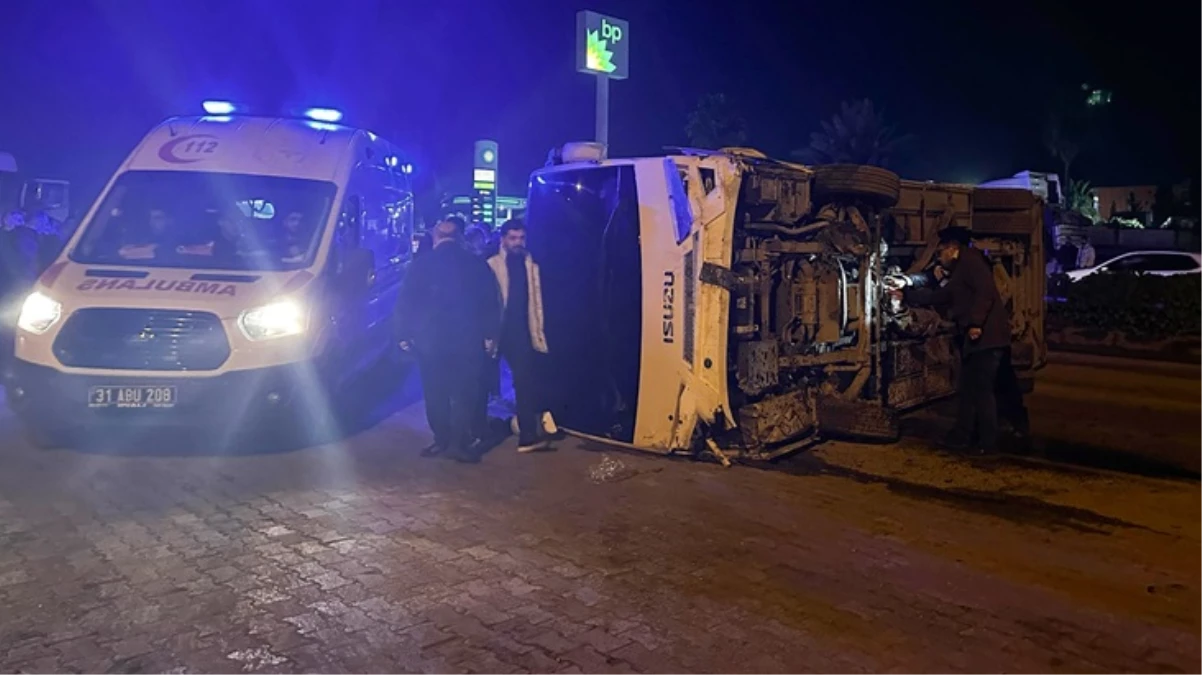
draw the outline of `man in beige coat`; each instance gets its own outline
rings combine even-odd
[[[527,251],[525,223],[520,219],[511,219],[501,227],[501,251],[487,261],[500,287],[503,311],[499,344],[500,355],[506,360],[512,373],[516,400],[519,452],[530,452],[547,446],[546,432],[554,432],[554,425],[547,410],[540,372],[541,358],[549,351],[545,332],[539,268]]]

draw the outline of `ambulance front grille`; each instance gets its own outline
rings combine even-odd
[[[218,369],[230,356],[230,347],[221,321],[216,315],[206,312],[120,308],[90,308],[77,311],[68,318],[54,343],[54,353],[62,364],[69,367],[120,370],[169,371],[205,371]]]

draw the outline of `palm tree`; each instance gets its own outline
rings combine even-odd
[[[820,121],[821,131],[812,133],[810,146],[793,152],[794,156],[809,164],[859,164],[885,167],[913,137],[908,135],[898,136],[895,127],[886,124],[882,113],[878,112],[869,99],[842,103],[838,114],[828,121]]]
[[[725,94],[719,93],[711,93],[701,97],[696,107],[689,115],[685,131],[692,146],[697,148],[716,149],[741,146],[746,142],[747,128],[745,120]]]
[[[1068,207],[1072,210],[1087,218],[1092,222],[1098,222],[1099,216],[1095,203],[1096,196],[1090,181],[1074,181],[1069,184]]]
[[[1058,90],[1051,96],[1049,114],[1044,129],[1044,145],[1049,152],[1061,165],[1063,173],[1060,177],[1061,185],[1069,185],[1073,182],[1070,173],[1073,164],[1081,153],[1091,151],[1102,142],[1101,135],[1112,97],[1110,90],[1095,88],[1088,84],[1082,84],[1079,89],[1075,88]]]
[[[1081,149],[1081,143],[1073,139],[1070,134],[1066,133],[1066,123],[1064,117],[1056,112],[1050,115],[1044,131],[1044,143],[1049,153],[1061,163],[1063,172],[1059,177],[1062,185],[1072,185],[1070,169]]]

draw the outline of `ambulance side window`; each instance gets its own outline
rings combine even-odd
[[[358,247],[361,242],[362,201],[358,195],[352,195],[346,199],[340,216],[337,235],[339,242],[342,246],[351,248]]]
[[[391,250],[403,260],[408,259],[411,254],[411,243],[413,234],[414,204],[413,195],[407,191],[395,188],[389,191],[388,202],[389,224],[388,228]]]
[[[372,252],[377,270],[383,270],[394,263],[398,248],[391,231],[391,178],[386,167],[380,166],[371,168],[370,173],[365,173],[362,195],[363,199],[363,210],[360,247]]]

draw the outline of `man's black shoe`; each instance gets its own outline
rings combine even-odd
[[[435,442],[421,450],[420,455],[423,457],[431,457],[440,455],[446,452],[446,446],[437,442]]]
[[[473,464],[480,463],[481,457],[479,453],[469,449],[457,449],[446,454],[447,457],[457,462],[467,464]]]
[[[1009,452],[1022,455],[1029,455],[1034,453],[1034,446],[1031,438],[1028,434],[1016,433],[1005,441],[1004,445]]]

